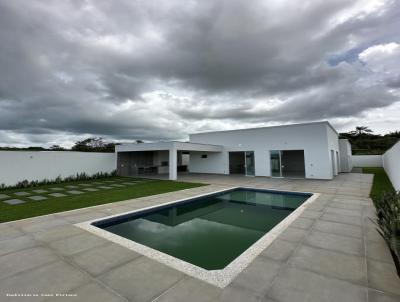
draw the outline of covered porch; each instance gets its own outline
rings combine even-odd
[[[125,144],[117,147],[117,174],[120,176],[145,176],[160,177],[167,178],[171,180],[177,180],[178,172],[187,172],[190,159],[190,153],[199,152],[215,153],[222,152],[223,147],[218,145],[177,142],[170,142],[147,143],[135,144]]]

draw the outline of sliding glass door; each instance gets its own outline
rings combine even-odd
[[[254,152],[252,151],[246,151],[245,154],[245,160],[246,176],[254,176],[255,174],[255,169]]]
[[[271,177],[282,177],[301,178],[305,178],[305,163],[304,150],[270,150],[270,159]]]
[[[279,150],[271,150],[270,153],[270,158],[271,176],[274,177],[282,177],[282,173],[281,156],[281,151]]]

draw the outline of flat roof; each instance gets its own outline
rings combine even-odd
[[[302,123],[290,124],[283,125],[269,126],[259,127],[245,128],[229,130],[208,131],[203,132],[191,133],[190,135],[204,134],[217,133],[229,132],[240,131],[252,130],[261,129],[267,129],[285,127],[296,127],[300,126],[313,125],[324,124],[328,126],[337,134],[339,134],[335,128],[327,121],[317,121],[315,122]]]
[[[162,151],[176,149],[174,150],[191,151],[216,152],[222,152],[223,146],[219,145],[199,143],[195,143],[174,141],[161,141],[163,142],[141,143],[132,143],[117,145],[114,152],[123,152],[146,151]]]

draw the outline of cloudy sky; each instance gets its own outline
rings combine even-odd
[[[91,136],[100,136],[108,140],[129,141],[135,139],[153,140],[186,139],[187,133],[322,120],[329,120],[339,131],[347,131],[358,125],[370,126],[377,134],[400,129],[400,1],[382,0],[234,1],[183,0],[147,1],[123,0],[119,1],[97,0],[78,1],[0,0],[0,145],[70,145],[74,141]]]

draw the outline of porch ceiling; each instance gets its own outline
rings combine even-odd
[[[168,142],[147,143],[131,144],[125,144],[116,146],[116,152],[123,152],[146,151],[151,151],[172,150],[190,151],[209,152],[223,152],[223,146],[219,145],[203,144],[184,142],[180,142],[170,141]]]

